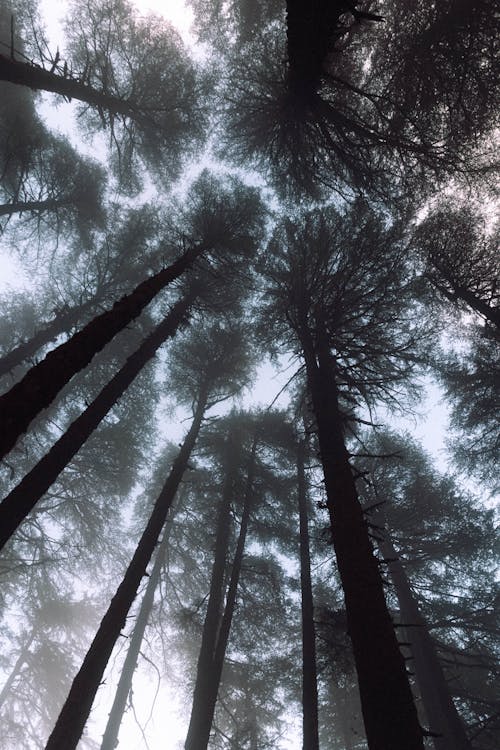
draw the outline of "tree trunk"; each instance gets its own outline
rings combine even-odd
[[[428,273],[426,277],[436,288],[440,292],[451,301],[456,302],[459,298],[473,310],[482,316],[496,327],[500,329],[500,309],[497,307],[493,307],[471,291],[466,287],[458,283],[451,273],[447,271],[445,266],[431,258],[431,262],[451,289],[451,291],[432,274]]]
[[[75,374],[87,366],[94,356],[124,328],[136,318],[153,298],[171,282],[180,276],[205,249],[201,246],[196,246],[187,251],[171,265],[139,284],[133,291],[116,302],[112,309],[97,316],[67,341],[48,353],[44,359],[29,370],[20,382],[0,398],[0,421],[2,428],[0,435],[0,459],[7,454],[35,417],[48,406],[57,394]]]
[[[319,750],[318,727],[318,700],[314,611],[312,591],[310,559],[310,545],[308,525],[307,498],[307,492],[304,466],[305,456],[305,441],[301,440],[297,445],[297,490],[299,510],[300,536],[300,566],[301,590],[302,644],[302,697],[303,719],[303,750]]]
[[[396,590],[402,621],[411,626],[406,629],[408,640],[411,644],[412,662],[430,730],[437,735],[433,737],[435,750],[471,750],[471,746],[450,694],[437,654],[435,647],[411,590],[405,570],[391,541],[389,535],[385,533],[385,538],[377,543],[384,558],[391,561],[387,565]]]
[[[234,432],[230,430],[227,437],[227,456],[225,464],[225,478],[221,504],[218,512],[214,560],[212,571],[209,596],[203,628],[191,714],[185,745],[185,750],[199,750],[207,747],[214,712],[210,708],[214,687],[214,662],[218,636],[221,622],[224,592],[224,582],[231,524],[230,509],[234,493],[234,485],[237,472],[237,463],[236,456],[240,446],[235,443]]]
[[[166,556],[173,519],[171,517],[167,522],[162,540],[155,557],[155,562],[149,577],[148,582],[137,617],[127,653],[119,679],[115,695],[103,737],[100,750],[113,750],[118,744],[118,735],[129,694],[131,690],[133,677],[137,664],[141,646],[146,628],[154,603],[154,595],[160,579],[160,575]]]
[[[22,363],[28,358],[33,356],[39,349],[53,340],[61,334],[70,330],[72,326],[78,323],[82,315],[96,303],[94,299],[69,309],[65,312],[59,314],[51,321],[33,335],[29,340],[22,343],[0,358],[0,377],[6,374]]]
[[[72,199],[61,199],[49,198],[41,201],[29,201],[27,202],[17,201],[0,205],[0,216],[9,216],[15,214],[21,214],[24,212],[38,212],[53,211],[61,207],[72,204]]]
[[[208,398],[208,388],[201,391],[191,427],[184,441],[164,486],[156,502],[151,516],[123,579],[114,596],[78,673],[74,680],[67,699],[62,709],[54,729],[48,740],[45,750],[75,750],[79,741],[90,712],[92,704],[106,666],[118,637],[125,624],[128,613],[156,546],[169,510],[186,469],[200,429]]]
[[[170,313],[148,336],[87,408],[69,427],[48,452],[9,494],[0,505],[0,550],[2,548],[37,502],[49,488],[110,410],[167,338],[174,335],[184,320],[194,297],[194,292],[176,303]]]
[[[133,102],[109,94],[104,91],[97,90],[78,79],[63,76],[55,72],[49,71],[29,62],[19,61],[0,53],[0,79],[15,84],[26,86],[33,90],[40,90],[59,94],[68,100],[75,99],[86,103],[99,109],[103,109],[115,115],[120,115],[132,117],[140,114],[134,106]]]
[[[214,670],[213,691],[211,697],[211,712],[210,725],[212,724],[220,681],[235,608],[237,594],[250,516],[254,498],[253,489],[255,470],[255,461],[257,446],[257,433],[254,438],[249,461],[240,529],[234,557],[232,563],[231,572],[223,615],[217,639],[214,656]],[[206,739],[208,743],[209,732]]]
[[[311,333],[306,323],[302,322],[298,330],[306,365],[307,380],[316,422],[334,547],[345,600],[349,635],[352,642],[368,746],[372,750],[423,750],[423,738],[405,667],[385,600],[382,580],[368,534],[368,530],[359,501],[344,439],[333,364],[325,331],[319,326],[317,334],[317,357]]]

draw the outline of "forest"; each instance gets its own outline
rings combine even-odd
[[[500,614],[497,468],[500,415],[500,286],[498,254],[499,12],[493,0],[109,0],[0,0],[0,750],[498,750],[500,737]]]

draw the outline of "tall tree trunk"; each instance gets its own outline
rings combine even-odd
[[[471,750],[471,746],[450,694],[433,642],[424,619],[420,613],[418,605],[412,593],[406,573],[387,531],[378,543],[381,553],[388,562],[389,571],[396,590],[402,621],[409,625],[406,630],[413,658],[412,666],[415,672],[430,730],[439,736],[433,736],[434,750]]]
[[[166,317],[141,344],[83,413],[74,421],[48,452],[7,496],[0,505],[0,549],[2,548],[37,502],[49,488],[110,410],[167,338],[174,335],[185,319],[194,297],[192,292],[177,303]]]
[[[30,369],[19,383],[0,398],[0,422],[2,429],[0,436],[0,459],[13,447],[18,439],[26,430],[31,422],[42,410],[48,406],[57,394],[75,374],[87,366],[94,356],[127,325],[134,320],[157,294],[186,270],[203,251],[204,247],[200,245],[189,249],[171,265],[142,282],[129,294],[121,298],[111,309],[97,316],[67,341],[54,349],[39,363]]]
[[[97,302],[93,299],[57,314],[55,318],[40,329],[28,340],[20,344],[0,358],[0,377],[6,374],[22,363],[28,358],[34,355],[39,349],[53,340],[62,333],[67,332],[78,323],[82,315]]]
[[[316,422],[334,547],[345,600],[349,635],[352,643],[369,750],[423,750],[423,735],[418,720],[405,666],[385,600],[382,580],[368,534],[368,530],[359,501],[344,439],[333,365],[326,334],[319,323],[316,335],[317,353],[307,322],[303,321],[298,330],[306,365],[307,380]]]
[[[126,618],[156,546],[169,510],[186,469],[200,429],[208,398],[208,390],[205,386],[201,391],[191,427],[185,438],[181,448],[163,488],[156,502],[151,516],[121,583],[114,596],[79,671],[74,680],[67,699],[62,709],[54,729],[48,740],[45,750],[75,750],[79,741],[90,712],[95,695],[117,639],[126,622]]]
[[[214,561],[212,570],[209,596],[202,634],[190,720],[185,745],[185,750],[198,750],[207,746],[213,717],[207,698],[214,693],[214,658],[221,621],[224,593],[224,582],[231,524],[230,509],[234,493],[234,487],[237,471],[237,454],[240,448],[231,429],[226,440],[225,478],[221,502],[217,519]]]
[[[249,520],[254,498],[253,489],[255,473],[255,462],[258,438],[256,432],[253,442],[249,462],[241,521],[237,544],[231,568],[231,573],[227,592],[226,601],[218,635],[214,654],[213,679],[213,689],[210,698],[210,724],[203,749],[207,746],[219,688],[235,607],[238,588],[248,529]]]
[[[46,70],[29,62],[19,61],[0,53],[0,80],[8,81],[15,84],[26,86],[33,90],[40,90],[58,94],[69,100],[74,99],[87,103],[100,109],[104,109],[115,115],[122,115],[131,117],[140,115],[133,102],[109,94],[104,91],[97,90],[78,79],[63,76],[55,72]]]
[[[500,308],[491,306],[486,302],[465,287],[457,283],[450,274],[448,274],[442,266],[432,261],[441,274],[449,285],[449,289],[445,284],[440,282],[433,274],[427,273],[425,276],[436,289],[444,296],[452,302],[456,303],[459,299],[466,303],[471,309],[482,316],[496,327],[500,329]]]
[[[118,744],[118,737],[128,697],[131,691],[133,677],[137,664],[141,646],[146,628],[154,603],[154,595],[160,579],[161,570],[165,561],[173,519],[171,513],[166,525],[162,540],[157,551],[154,565],[148,579],[148,583],[141,603],[125,660],[121,672],[113,702],[103,737],[100,750],[113,750]]]
[[[0,204],[0,216],[11,215],[26,212],[40,212],[53,211],[64,206],[71,205],[73,201],[69,198],[62,199],[48,198],[47,199],[38,201],[26,201],[28,202],[18,201],[4,204]]]
[[[316,655],[313,596],[312,592],[307,502],[307,491],[304,465],[305,461],[305,440],[300,440],[297,444],[296,462],[297,466],[297,491],[299,510],[299,517],[301,597],[302,635],[302,697],[303,719],[303,750],[319,750],[318,727],[318,701]]]

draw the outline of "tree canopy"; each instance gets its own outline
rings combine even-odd
[[[500,726],[497,528],[500,308],[497,247],[498,15],[493,0],[314,0],[185,0],[183,32],[169,3],[153,12],[137,0],[72,0],[57,19],[46,0],[0,0],[0,723],[0,750],[103,750],[139,748],[181,750],[496,750]]]

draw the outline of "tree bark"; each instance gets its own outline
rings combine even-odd
[[[34,334],[29,340],[22,343],[0,358],[0,378],[21,364],[28,358],[34,355],[40,348],[49,343],[63,333],[69,331],[71,327],[78,323],[82,315],[97,302],[94,300],[90,300],[57,315],[56,318],[48,323]]]
[[[38,501],[49,488],[110,410],[168,337],[173,336],[185,319],[194,298],[194,293],[180,300],[166,317],[141,344],[83,413],[74,421],[48,452],[9,494],[0,505],[0,550],[2,548]]]
[[[171,517],[167,522],[161,543],[156,554],[155,560],[142,601],[118,683],[115,695],[103,737],[100,750],[113,750],[118,744],[118,737],[128,697],[131,691],[133,677],[137,664],[141,646],[146,628],[154,603],[154,595],[160,579],[160,575],[166,556],[173,519]]]
[[[151,516],[123,579],[114,596],[79,671],[74,680],[67,699],[62,709],[54,729],[48,740],[45,750],[75,750],[79,741],[90,712],[92,704],[106,666],[118,637],[125,624],[128,613],[156,546],[169,510],[186,469],[200,429],[208,398],[208,390],[205,386],[201,391],[191,427],[174,462],[170,473],[156,502]]]
[[[0,53],[0,79],[14,84],[26,86],[33,90],[40,90],[59,94],[68,100],[76,99],[102,110],[106,110],[112,114],[132,117],[140,114],[132,102],[93,88],[82,81],[71,77],[65,77],[55,72],[46,70],[32,63],[19,61]]]
[[[209,596],[202,634],[190,721],[185,744],[185,750],[200,750],[207,747],[213,716],[210,706],[214,688],[214,658],[221,621],[224,593],[224,582],[230,533],[230,508],[234,493],[234,486],[237,470],[236,452],[240,448],[235,443],[234,432],[230,430],[227,437],[227,456],[225,464],[225,478],[221,504],[218,512],[214,560],[212,571]]]
[[[30,369],[19,383],[0,398],[0,421],[2,428],[0,435],[0,459],[7,454],[35,417],[48,406],[57,394],[75,374],[87,366],[94,356],[119,332],[136,318],[153,298],[170,283],[182,274],[205,249],[200,245],[189,249],[171,265],[139,284],[133,291],[116,302],[112,309],[97,316],[67,341],[54,349],[39,363]]]
[[[434,750],[471,750],[471,746],[450,694],[437,654],[436,649],[412,592],[403,565],[386,531],[383,540],[379,541],[378,545],[383,556],[388,562],[389,571],[396,590],[402,622],[412,624],[406,630],[413,658],[412,664],[416,677],[430,730],[438,736],[433,736]]]
[[[314,610],[311,579],[310,546],[307,505],[307,491],[304,465],[305,459],[305,441],[301,440],[297,443],[296,463],[297,467],[297,491],[299,511],[299,518],[301,597],[302,638],[302,697],[303,719],[303,750],[319,750],[318,727],[318,704],[316,650],[314,618]]]
[[[307,322],[301,321],[298,332],[305,360],[307,380],[316,422],[334,547],[345,600],[349,635],[352,642],[368,746],[372,750],[423,750],[423,734],[419,724],[405,666],[385,600],[382,580],[368,534],[368,530],[359,501],[344,439],[333,365],[326,334],[320,323],[316,335],[316,346]]]

